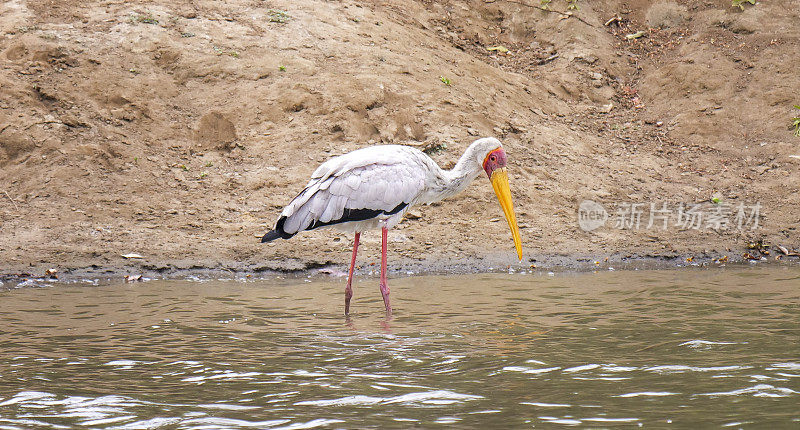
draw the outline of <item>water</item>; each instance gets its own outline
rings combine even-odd
[[[343,279],[238,281],[159,281],[101,286],[56,284],[0,291],[0,428],[360,428],[455,427],[460,428],[583,427],[718,427],[799,428],[800,420],[800,269],[770,268],[656,271],[545,275],[475,275],[390,279],[395,317],[386,319],[376,279],[366,278],[356,283],[352,319],[343,318]]]

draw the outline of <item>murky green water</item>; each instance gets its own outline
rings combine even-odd
[[[502,428],[571,426],[685,428],[708,427],[799,428],[800,419],[800,269],[751,269],[653,271],[555,275],[470,275],[451,277],[414,277],[390,280],[395,316],[387,321],[376,279],[363,279],[355,285],[354,314],[349,321],[342,317],[344,280],[198,281],[164,281],[102,286],[57,284],[0,291],[0,428],[379,428],[416,427]]]

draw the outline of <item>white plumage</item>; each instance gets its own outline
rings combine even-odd
[[[383,224],[390,228],[399,223],[408,208],[421,202],[427,195],[425,190],[439,188],[444,180],[444,172],[427,155],[415,148],[398,145],[383,145],[364,148],[330,159],[317,168],[305,188],[282,211],[281,218],[286,217],[281,228],[285,234],[292,235],[320,224],[333,225],[344,231],[357,232],[378,228]],[[382,212],[363,220],[348,220],[348,212],[361,209]]]
[[[510,226],[519,258],[522,254],[518,228],[514,217],[506,171],[506,157],[500,142],[494,138],[483,138],[472,142],[452,170],[443,170],[429,157],[418,149],[399,145],[385,145],[363,148],[328,160],[315,170],[305,188],[284,208],[274,229],[263,236],[262,243],[281,238],[288,239],[301,231],[330,226],[355,233],[353,252],[345,295],[345,313],[349,312],[352,278],[360,233],[372,229],[382,228],[381,288],[387,312],[391,312],[386,276],[387,230],[399,223],[409,208],[417,204],[432,203],[461,192],[478,176],[485,171],[491,181]]]

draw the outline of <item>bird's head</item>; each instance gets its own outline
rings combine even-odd
[[[501,169],[506,167],[507,160],[505,151],[503,150],[502,145],[498,147],[490,150],[485,156],[482,163],[483,170],[486,172],[487,176],[491,179],[492,175],[495,170]]]
[[[507,162],[506,154],[499,140],[495,138],[483,138],[477,140],[472,144],[478,159],[491,182],[511,231],[517,253],[519,259],[522,260],[522,253],[521,240],[519,230],[514,212],[506,166]]]

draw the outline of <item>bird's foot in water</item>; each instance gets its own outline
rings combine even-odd
[[[382,282],[379,285],[384,302],[387,315],[391,315],[392,311],[392,309],[390,303],[390,297],[389,299],[390,292],[389,288],[387,284]]]
[[[350,287],[349,283],[345,291],[345,315],[348,316],[349,314],[350,304],[352,296],[353,295],[351,285]]]

